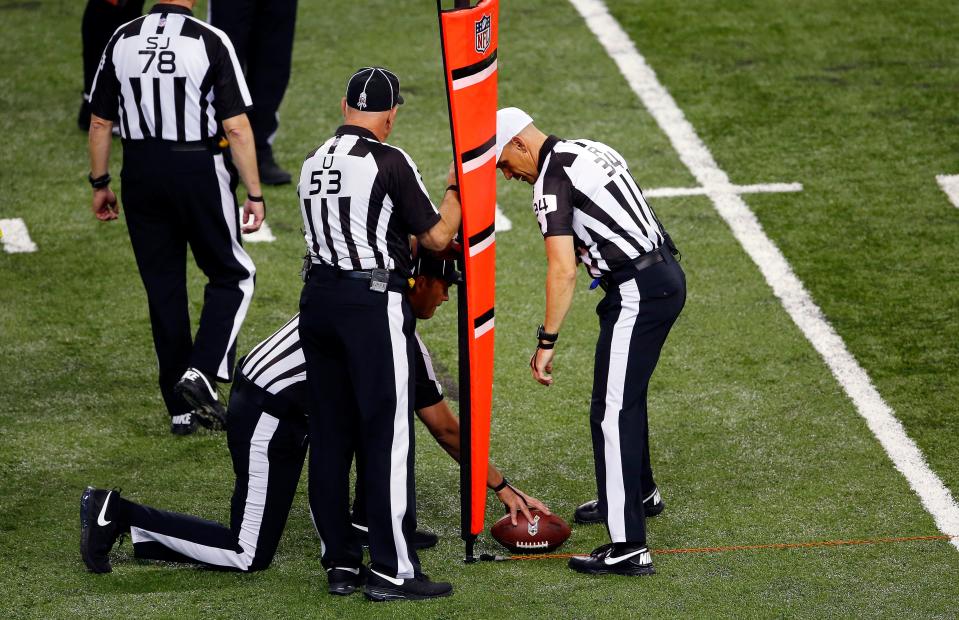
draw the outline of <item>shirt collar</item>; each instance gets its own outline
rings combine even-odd
[[[549,135],[544,142],[539,152],[538,163],[539,173],[542,174],[544,162],[546,158],[553,149],[557,143],[561,141],[561,139],[554,135]]]
[[[379,140],[372,131],[356,125],[344,124],[337,129],[335,133],[337,135],[353,135],[374,140],[379,142]]]
[[[191,10],[185,7],[178,5],[162,2],[158,2],[148,13],[175,13],[188,15],[192,16],[193,14]]]

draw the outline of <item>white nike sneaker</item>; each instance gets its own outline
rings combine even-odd
[[[125,529],[118,521],[116,513],[116,502],[120,494],[118,489],[108,491],[87,486],[81,497],[80,506],[80,524],[81,528],[80,547],[82,558],[88,569],[95,573],[107,573],[112,571],[108,555],[115,542]]]
[[[587,556],[575,556],[569,559],[568,567],[578,572],[590,574],[617,574],[629,576],[635,576],[650,575],[655,573],[648,547],[644,545],[632,545],[628,543],[609,543],[596,549]]]

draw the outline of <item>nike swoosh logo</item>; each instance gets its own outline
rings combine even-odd
[[[604,563],[608,565],[614,565],[623,561],[630,558],[643,553],[648,553],[648,551],[644,549],[642,549],[617,557],[608,557],[604,559]]]
[[[97,523],[100,526],[106,526],[113,522],[105,520],[105,516],[107,507],[111,496],[112,496],[112,491],[109,491],[107,497],[103,504],[100,512],[98,516]]]
[[[405,580],[384,575],[374,570],[371,570],[372,573],[382,578],[395,585],[399,586],[403,584]]]

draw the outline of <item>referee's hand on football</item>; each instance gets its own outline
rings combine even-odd
[[[533,522],[533,517],[530,510],[534,509],[548,515],[551,513],[547,506],[536,498],[528,495],[511,485],[508,485],[496,493],[499,500],[503,503],[510,515],[512,525],[517,525],[517,514],[522,512],[528,522]]]

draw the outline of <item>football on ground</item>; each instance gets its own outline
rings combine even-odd
[[[522,513],[516,514],[517,522],[514,527],[508,514],[501,518],[491,527],[490,532],[494,539],[512,552],[524,554],[535,553],[546,553],[554,550],[561,546],[569,537],[571,533],[570,526],[561,518],[554,514],[548,515],[536,510],[531,510],[533,520],[529,521]]]

